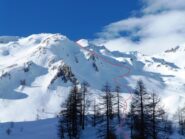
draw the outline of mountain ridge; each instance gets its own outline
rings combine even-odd
[[[103,62],[101,58],[86,50],[81,48],[79,44],[68,39],[67,37],[60,34],[36,34],[26,37],[21,37],[17,40],[6,43],[0,44],[0,92],[2,115],[0,115],[0,119],[5,122],[12,121],[21,121],[25,120],[28,121],[36,119],[36,118],[39,113],[41,119],[51,118],[56,116],[60,109],[61,103],[65,101],[71,85],[76,80],[80,83],[86,80],[90,85],[90,89],[93,94],[92,99],[96,97],[96,92],[100,93],[102,86],[105,82],[110,82],[113,88],[117,83],[113,79],[127,72],[127,70],[123,70],[122,68],[113,66],[108,63]],[[172,60],[166,60],[166,57],[161,54],[149,56],[136,52],[128,52],[122,53],[117,51],[112,52],[102,46],[96,46],[87,42],[85,48],[99,55],[103,58],[113,63],[127,66],[131,69],[130,74],[126,77],[118,79],[120,84],[121,84],[124,97],[128,97],[130,93],[128,90],[133,90],[138,79],[142,79],[149,89],[151,91],[157,90],[163,98],[163,102],[165,103],[166,107],[170,113],[175,113],[174,109],[178,106],[173,105],[178,101],[180,106],[185,102],[182,95],[185,87],[184,83],[185,78],[181,76],[184,72],[183,68],[177,64]],[[41,112],[42,110],[54,113],[48,115]],[[24,115],[20,115],[21,111],[24,111]],[[11,116],[14,112],[16,118]],[[169,103],[173,98],[173,103]],[[176,87],[171,86],[175,83]]]

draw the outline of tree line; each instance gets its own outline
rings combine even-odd
[[[61,107],[61,111],[59,115],[58,135],[60,139],[80,139],[82,131],[83,131],[90,125],[96,129],[97,138],[104,139],[124,139],[126,135],[130,139],[170,139],[170,135],[172,134],[172,122],[168,120],[168,116],[164,109],[160,99],[156,92],[150,93],[149,94],[144,84],[141,80],[138,81],[135,89],[132,94],[129,112],[123,116],[123,109],[125,105],[123,98],[121,94],[121,87],[117,86],[112,89],[110,83],[105,83],[102,88],[102,93],[98,95],[99,99],[97,100],[90,101],[87,96],[90,95],[89,89],[89,85],[87,82],[83,82],[81,85],[74,83],[70,91],[68,98],[65,102]],[[89,108],[91,106],[91,114],[88,114]],[[130,130],[125,130],[125,128]]]

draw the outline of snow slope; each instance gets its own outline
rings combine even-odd
[[[122,53],[115,51],[116,52],[111,52],[104,47],[96,46],[83,39],[77,42],[70,41],[67,37],[60,34],[36,34],[27,37],[17,38],[18,39],[5,38],[12,41],[3,41],[0,45],[0,107],[1,111],[0,118],[1,122],[8,122],[12,121],[16,122],[31,121],[56,117],[60,109],[60,105],[67,97],[71,84],[76,80],[79,82],[87,81],[90,85],[90,89],[92,93],[91,99],[96,98],[96,92],[101,93],[101,89],[103,84],[108,81],[114,87],[119,82],[122,88],[123,95],[128,98],[138,79],[142,79],[145,83],[151,92],[155,91],[159,93],[162,97],[167,110],[171,113],[175,112],[177,107],[184,104],[185,76],[184,63],[182,59],[185,55],[185,46],[183,45],[158,55],[148,56],[135,52],[128,52]],[[114,81],[115,77],[120,77],[116,82]],[[127,74],[130,68],[129,75],[125,76],[121,76]],[[121,68],[125,66],[129,68]],[[115,65],[122,65],[120,66],[113,66]]]

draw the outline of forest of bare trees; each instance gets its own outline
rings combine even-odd
[[[95,100],[88,100],[89,94],[90,96],[89,85],[86,81],[81,84],[74,84],[69,92],[69,96],[65,103],[61,107],[61,111],[59,116],[58,135],[60,139],[81,139],[81,134],[86,128],[90,126],[96,129],[96,138],[105,139],[115,139],[120,138],[119,134],[117,131],[117,127],[120,127],[123,120],[126,121],[122,130],[126,128],[129,129],[129,133],[127,130],[127,133],[130,139],[170,139],[170,135],[172,134],[172,122],[168,120],[168,116],[164,109],[164,107],[159,96],[158,97],[157,92],[148,92],[143,82],[141,80],[137,82],[136,89],[134,89],[130,105],[129,111],[123,118],[123,97],[121,94],[121,87],[116,85],[113,89],[109,83],[105,83],[102,87],[102,92],[99,96],[99,101]],[[185,133],[185,113],[182,113],[182,109],[179,113],[179,123],[180,127],[179,131],[183,136]],[[88,113],[88,107],[91,107],[91,114]]]

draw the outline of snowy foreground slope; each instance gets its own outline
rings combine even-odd
[[[0,37],[0,48],[0,108],[1,112],[0,116],[1,126],[4,137],[6,139],[5,130],[12,124],[4,122],[16,122],[15,134],[12,138],[16,137],[20,139],[20,136],[25,139],[33,138],[38,139],[43,136],[42,130],[46,128],[52,134],[44,135],[50,139],[56,139],[56,133],[55,129],[57,122],[55,118],[59,112],[61,103],[64,102],[68,94],[71,84],[76,80],[79,82],[87,81],[90,85],[91,96],[88,96],[92,99],[96,99],[96,93],[101,93],[101,89],[103,84],[108,81],[114,87],[117,83],[114,79],[119,76],[121,76],[118,81],[121,85],[124,98],[125,97],[129,97],[129,93],[135,86],[135,84],[138,79],[142,79],[150,91],[159,92],[159,94],[163,99],[166,108],[169,113],[174,113],[178,106],[184,105],[185,99],[184,91],[185,89],[185,65],[182,59],[185,57],[185,46],[176,47],[161,54],[152,56],[148,56],[135,52],[128,52],[124,53],[108,51],[105,47],[100,47],[89,44],[86,40],[82,40],[77,43],[70,40],[65,36],[58,34],[36,34],[25,38],[15,37]],[[38,127],[39,132],[37,136],[33,136]],[[115,66],[109,63],[114,63],[121,66]],[[122,76],[127,73],[130,73],[126,76]],[[93,51],[91,52],[87,51],[86,49]],[[94,56],[92,52],[97,53]],[[34,130],[30,129],[33,126]],[[123,68],[124,66],[129,68]],[[36,120],[44,119],[40,121]]]

